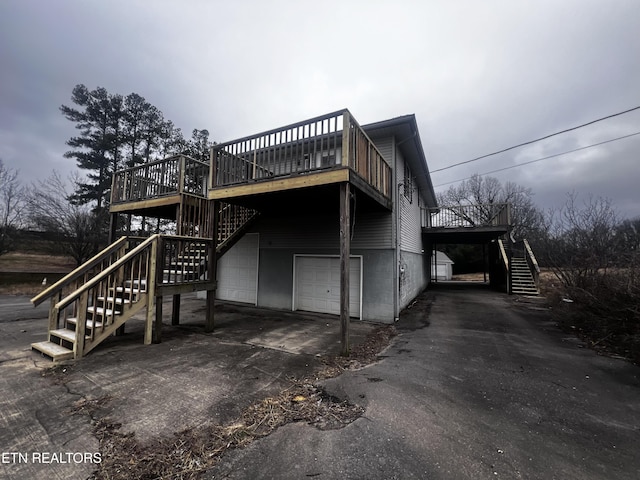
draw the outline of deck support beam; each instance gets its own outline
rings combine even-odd
[[[210,220],[211,238],[214,240],[210,244],[207,255],[207,273],[208,281],[213,283],[213,289],[207,290],[206,299],[206,311],[205,332],[212,332],[214,329],[214,312],[216,287],[217,263],[217,254],[216,249],[218,241],[218,202],[211,199],[210,212]]]
[[[348,356],[350,352],[349,337],[349,326],[350,328],[349,306],[350,242],[350,184],[347,182],[340,184],[340,316],[341,338],[341,355]]]

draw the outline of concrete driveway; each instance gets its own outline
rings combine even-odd
[[[398,327],[402,332],[381,362],[327,381],[328,392],[366,407],[365,415],[341,430],[323,432],[303,424],[290,424],[245,449],[230,453],[206,478],[245,479],[337,479],[582,479],[640,479],[640,369],[624,361],[599,356],[558,331],[539,302],[515,302],[516,298],[481,289],[449,289],[439,287],[428,294],[401,318]],[[425,313],[429,296],[434,301],[427,321]]]

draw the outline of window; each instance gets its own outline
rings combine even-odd
[[[336,155],[335,150],[331,150],[327,152],[322,152],[320,166],[322,168],[332,166],[336,164]]]
[[[411,171],[407,163],[405,163],[404,168],[404,184],[403,182],[404,195],[409,201],[412,204],[414,187],[413,182],[413,178],[411,174]]]

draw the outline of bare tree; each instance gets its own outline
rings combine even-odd
[[[105,215],[102,209],[93,210],[87,204],[79,205],[71,201],[72,195],[68,188],[68,184],[76,186],[81,182],[77,175],[71,177],[68,183],[63,181],[56,171],[46,180],[32,186],[28,201],[28,209],[30,222],[37,228],[48,233],[54,238],[60,240],[55,244],[59,247],[60,252],[70,256],[80,265],[98,251],[100,244],[106,240],[105,226]]]
[[[558,278],[568,287],[582,287],[598,274],[606,274],[608,269],[618,264],[619,244],[616,238],[620,223],[619,217],[610,200],[600,197],[589,196],[584,202],[579,202],[576,192],[567,195],[567,202],[559,209],[550,211],[547,219],[549,230],[544,253]]]
[[[1,158],[0,161],[0,256],[12,250],[15,246],[15,236],[18,230],[22,226],[24,206],[24,189],[19,182],[17,170],[6,168]]]
[[[533,201],[533,193],[530,189],[511,182],[502,184],[497,178],[475,174],[470,178],[456,186],[452,186],[446,191],[438,195],[438,203],[443,206],[477,205],[486,209],[487,218],[481,219],[487,222],[491,220],[490,216],[495,214],[495,208],[491,208],[497,204],[509,203],[511,207],[511,220],[513,237],[520,239],[537,236],[544,221],[544,215],[535,205]]]
[[[640,264],[638,256],[640,219],[621,221],[610,200],[591,196],[580,202],[577,195],[573,192],[562,207],[549,215],[549,234],[543,253],[547,258],[547,262],[563,285],[562,294],[568,296],[573,302],[568,305],[560,301],[555,309],[559,324],[576,329],[596,344],[605,345],[640,362]]]

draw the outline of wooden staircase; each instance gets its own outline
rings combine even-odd
[[[498,239],[498,246],[499,256],[503,263],[506,274],[507,282],[507,292],[512,294],[525,295],[539,295],[539,278],[540,270],[537,261],[528,241],[525,239],[517,241],[510,238],[506,240]]]
[[[511,293],[521,295],[538,295],[539,291],[526,259],[523,257],[511,257]]]
[[[36,306],[49,298],[50,308],[47,340],[31,344],[32,349],[56,362],[80,358],[88,353],[134,316],[146,309],[144,343],[151,344],[154,315],[154,300],[166,291],[174,292],[181,288],[191,291],[215,289],[215,281],[207,278],[209,252],[215,250],[217,258],[224,254],[244,233],[258,213],[241,207],[222,204],[218,217],[218,235],[214,245],[214,240],[194,237],[172,236],[156,234],[144,240],[122,237],[84,264],[31,300]]]

